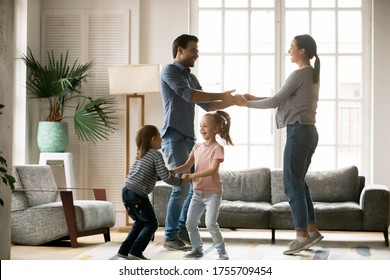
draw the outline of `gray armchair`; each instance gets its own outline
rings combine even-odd
[[[110,241],[110,229],[115,223],[115,212],[113,204],[105,200],[105,189],[93,189],[96,200],[74,200],[73,195],[71,190],[63,189],[58,189],[50,166],[44,165],[22,165],[13,167],[13,173],[17,182],[12,197],[11,224],[11,241],[13,244],[30,245],[38,245],[57,240],[70,240],[72,248],[78,247],[77,237],[99,234],[103,234],[105,242]]]

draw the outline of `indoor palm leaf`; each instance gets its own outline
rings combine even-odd
[[[77,105],[74,121],[76,134],[77,134],[80,140],[95,143],[100,140],[104,139],[108,139],[109,134],[115,130],[113,121],[110,115],[115,112],[111,105],[114,104],[113,100],[105,98],[100,98],[93,100],[88,98],[88,102],[87,100]]]
[[[27,55],[23,55],[21,58],[24,62],[28,70],[28,75],[26,84],[28,95],[32,98],[36,98],[40,99],[44,98],[48,99],[49,107],[49,114],[46,121],[62,121],[65,107],[71,107],[68,102],[72,99],[79,99],[77,106],[72,106],[75,108],[74,121],[75,132],[79,140],[91,142],[95,143],[100,140],[107,139],[110,134],[115,130],[114,125],[113,118],[114,111],[110,105],[113,104],[113,97],[103,97],[96,99],[82,95],[81,88],[82,83],[85,82],[89,71],[92,67],[92,63],[78,64],[76,60],[72,65],[68,65],[68,52],[61,54],[57,60],[53,51],[47,53],[48,57],[48,65],[43,65],[34,58],[32,51],[28,49]]]

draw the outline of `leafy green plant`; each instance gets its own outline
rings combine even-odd
[[[72,107],[68,102],[78,97],[78,104],[74,106],[75,112],[73,117],[75,132],[79,140],[93,143],[105,139],[115,130],[115,118],[113,115],[115,112],[113,108],[114,100],[112,97],[102,97],[94,99],[88,96],[84,96],[80,90],[82,85],[86,81],[89,70],[94,66],[90,62],[80,65],[75,61],[72,66],[68,65],[68,50],[65,54],[60,54],[59,59],[56,59],[53,51],[47,53],[48,57],[48,65],[43,65],[34,57],[30,47],[27,53],[21,57],[25,64],[28,70],[28,77],[26,82],[27,92],[30,98],[47,99],[49,103],[49,114],[46,121],[62,121],[64,117],[64,111],[65,107]]]
[[[0,151],[0,177],[5,186],[9,186],[11,189],[12,190],[14,189],[14,185],[16,181],[14,177],[7,172],[7,164],[6,160],[2,155],[2,151]],[[3,104],[0,104],[0,115],[2,114],[1,110],[5,107],[4,106]],[[3,206],[4,206],[4,202],[0,197],[0,205]]]

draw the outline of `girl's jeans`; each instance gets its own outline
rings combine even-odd
[[[221,203],[221,194],[204,194],[194,191],[192,199],[189,208],[186,223],[191,243],[193,248],[201,252],[202,252],[203,248],[203,244],[200,235],[198,227],[202,213],[206,210],[205,220],[206,226],[210,234],[211,234],[214,245],[218,253],[225,253],[225,244],[222,236],[220,230],[217,220],[219,212],[219,207]]]
[[[138,257],[142,256],[144,251],[149,243],[153,235],[158,227],[158,223],[153,207],[150,202],[149,199],[142,197],[134,192],[123,187],[122,194],[122,198],[123,202],[128,214],[134,221],[132,228],[129,232],[127,237],[122,244],[118,252],[119,254],[126,255],[130,254]]]
[[[318,134],[315,125],[303,125],[296,122],[295,124],[287,126],[287,138],[284,152],[283,175],[284,188],[290,204],[295,230],[306,230],[309,223],[315,223],[316,220],[314,210],[313,203],[308,186],[305,179],[311,160],[318,143]]]

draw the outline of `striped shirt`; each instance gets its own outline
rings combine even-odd
[[[147,198],[149,193],[151,193],[153,190],[157,181],[162,180],[166,183],[172,185],[181,185],[183,179],[171,175],[169,171],[166,167],[162,154],[158,151],[154,149],[149,149],[148,151],[142,158],[135,160],[131,167],[126,179],[124,188],[126,188],[134,192],[143,197]]]

